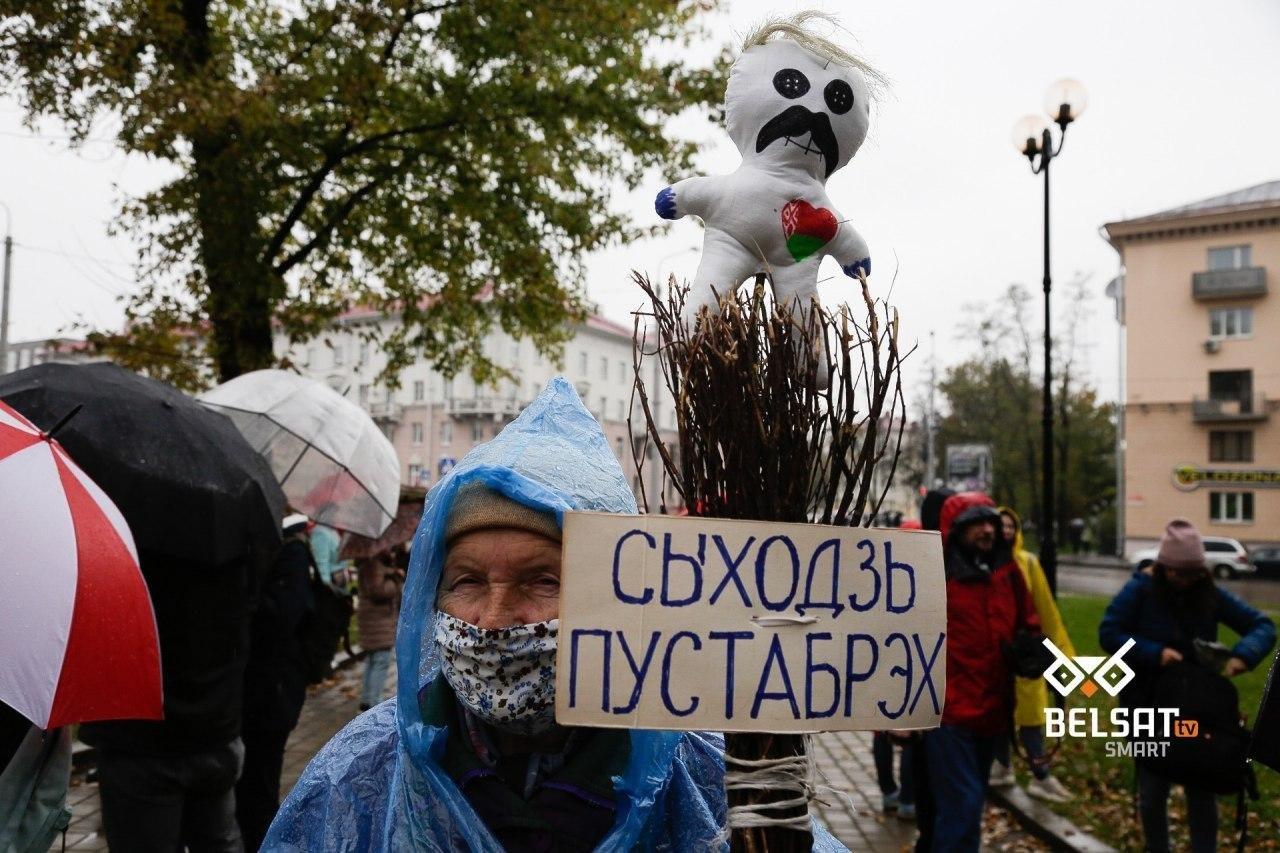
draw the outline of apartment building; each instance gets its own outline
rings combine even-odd
[[[38,364],[49,363],[66,363],[71,364],[105,360],[104,357],[92,355],[86,341],[69,338],[46,338],[25,341],[9,342],[3,363],[0,363],[0,374],[18,371]]]
[[[1280,542],[1280,297],[1270,294],[1280,273],[1280,181],[1273,181],[1145,216],[1105,224],[1103,233],[1120,256],[1124,275],[1118,280],[1120,315],[1124,330],[1124,531],[1127,553],[1157,542],[1169,518],[1186,516],[1206,534],[1235,537],[1249,545]]]
[[[495,330],[484,341],[485,354],[515,376],[492,387],[475,383],[466,373],[448,379],[422,359],[403,370],[396,390],[378,382],[386,361],[376,344],[365,339],[367,332],[390,333],[399,320],[371,311],[352,311],[340,317],[330,331],[304,345],[289,346],[283,339],[277,340],[277,352],[288,357],[302,374],[326,383],[367,409],[394,445],[402,467],[402,482],[407,486],[430,488],[474,446],[492,438],[540,393],[553,376],[562,375],[569,379],[602,427],[637,496],[641,475],[650,494],[659,471],[647,462],[638,471],[633,456],[632,432],[628,425],[634,377],[631,328],[599,316],[589,317],[565,346],[562,363],[554,363],[536,351],[532,343]],[[674,417],[670,395],[657,395],[657,414],[662,427],[670,431],[666,440],[675,444]],[[638,434],[643,435],[643,415],[637,402],[633,419]],[[667,507],[679,507],[678,497],[668,488]]]

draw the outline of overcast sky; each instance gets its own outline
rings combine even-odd
[[[939,364],[955,363],[971,351],[956,331],[963,304],[996,300],[1012,281],[1040,290],[1041,184],[1011,147],[1011,127],[1025,113],[1040,112],[1046,87],[1060,77],[1075,77],[1087,87],[1090,103],[1053,170],[1054,277],[1061,284],[1077,271],[1089,274],[1096,297],[1089,352],[1092,375],[1105,396],[1115,395],[1115,325],[1101,290],[1117,271],[1117,256],[1097,234],[1102,222],[1153,211],[1280,177],[1280,116],[1276,89],[1280,76],[1280,4],[1272,0],[1163,0],[1158,4],[1121,0],[985,0],[973,3],[869,1],[816,4],[837,14],[858,40],[854,46],[894,82],[875,113],[869,139],[853,162],[830,180],[828,195],[871,244],[876,295],[885,296],[896,267],[892,302],[900,309],[904,337],[923,343],[908,376],[916,385],[927,367],[928,335],[935,330]],[[79,318],[110,327],[122,317],[114,296],[132,287],[129,240],[106,234],[121,192],[141,192],[166,177],[165,166],[125,156],[103,142],[71,154],[51,124],[36,139],[21,126],[16,105],[0,101],[0,199],[13,211],[14,259],[11,340],[50,336]],[[664,238],[602,253],[591,265],[589,292],[608,316],[624,320],[639,301],[623,270],[692,276],[701,230],[689,221],[667,226]],[[701,62],[764,15],[815,4],[730,0],[711,21],[712,39],[691,57]],[[738,159],[724,132],[702,121],[680,125],[708,145],[700,164],[707,173],[731,171]],[[652,197],[673,175],[625,201],[641,222],[653,222]],[[825,268],[824,300],[848,299],[854,283]]]

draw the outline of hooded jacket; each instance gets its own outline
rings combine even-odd
[[[1037,556],[1025,549],[1020,515],[1010,507],[1000,507],[998,511],[1014,518],[1016,531],[1012,547],[1013,557],[1021,570],[1044,633],[1067,657],[1075,657],[1075,649],[1054,599],[1045,574]],[[1043,678],[1033,679],[1017,678],[1015,720],[1017,726],[1044,726],[1046,721],[1044,710],[1048,705],[1049,699],[1046,682]]]
[[[959,553],[960,536],[966,527],[982,518],[974,509],[985,506],[994,516],[994,503],[982,492],[963,492],[947,498],[941,509],[940,524],[947,567],[947,626],[946,697],[942,723],[967,729],[978,735],[989,736],[1007,730],[1011,711],[1013,677],[1007,652],[1018,627],[1039,633],[1039,621],[1020,571],[1009,550],[998,545],[989,572],[977,568]]]
[[[503,849],[443,767],[449,730],[424,722],[419,696],[441,678],[439,655],[434,642],[435,599],[444,557],[444,523],[459,488],[475,481],[535,509],[554,513],[561,524],[566,510],[636,513],[634,498],[605,437],[567,380],[558,377],[518,418],[489,443],[474,448],[430,493],[414,540],[397,635],[397,696],[357,717],[314,757],[273,822],[262,850],[279,851],[499,851]],[[632,730],[625,769],[613,778],[616,814],[612,829],[596,849],[615,851],[728,849],[721,837],[726,818],[722,737],[709,734]],[[841,849],[828,833],[815,826],[814,850]]]

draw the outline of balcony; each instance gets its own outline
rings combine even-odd
[[[1221,423],[1263,421],[1269,418],[1268,402],[1263,395],[1259,394],[1251,397],[1229,400],[1195,398],[1192,403],[1193,420],[1197,423]]]
[[[367,409],[372,419],[380,425],[393,424],[399,423],[402,417],[402,406],[396,403],[388,401],[380,401],[367,404]]]
[[[524,406],[518,400],[511,398],[489,397],[453,397],[448,400],[446,406],[447,414],[456,418],[479,417],[492,417],[495,421],[518,416]]]
[[[1266,295],[1266,286],[1265,267],[1245,267],[1244,268],[1208,271],[1193,273],[1192,281],[1193,297],[1198,300],[1206,300],[1228,298],[1246,298]]]

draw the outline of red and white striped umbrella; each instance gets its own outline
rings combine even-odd
[[[116,719],[160,719],[163,715],[161,670],[156,622],[129,528],[113,501],[73,462],[60,445],[8,405],[0,401],[0,651],[0,699],[45,730],[80,721]]]

